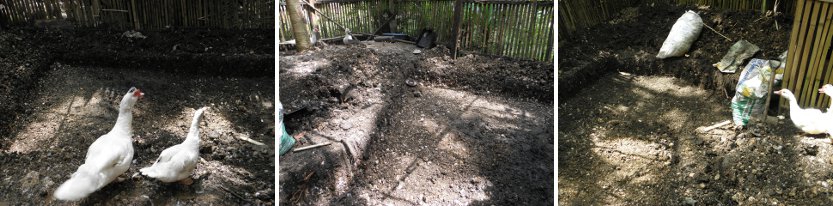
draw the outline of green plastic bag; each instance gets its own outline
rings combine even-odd
[[[279,154],[282,155],[289,151],[294,145],[295,143],[295,139],[290,136],[286,131],[283,123],[281,121],[280,129],[281,127],[281,132],[282,134],[280,140],[280,147]]]
[[[296,143],[295,139],[288,134],[283,123],[283,109],[282,105],[279,101],[278,103],[278,113],[279,117],[278,118],[280,126],[281,131],[278,133],[282,135],[281,136],[279,144],[280,145],[279,154],[282,155],[289,151],[294,145]]]

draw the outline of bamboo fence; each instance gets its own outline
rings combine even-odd
[[[274,27],[274,0],[264,0],[219,1],[211,0],[6,0],[0,1],[3,5],[0,10],[0,23],[7,25],[20,25],[33,24],[38,21],[63,20],[73,23],[76,27],[107,27],[123,29],[140,29],[149,30],[175,27],[180,28],[213,28],[236,29],[269,29]]]
[[[816,90],[823,85],[833,82],[833,63],[830,59],[832,53],[830,47],[833,40],[833,5],[829,2],[817,0],[798,0],[794,18],[786,67],[782,87],[789,89],[794,93],[800,106],[804,107],[827,108],[831,100],[821,95]],[[788,101],[781,101],[780,109],[788,108]]]
[[[700,6],[706,6],[710,9],[727,10],[753,10],[761,12],[762,14],[775,8],[776,0],[623,0],[619,1],[615,0],[558,0],[559,18],[559,39],[570,36],[579,29],[586,28],[611,19],[620,11],[628,7],[634,7],[642,5],[659,4],[691,5]],[[777,11],[792,16],[795,10],[796,0],[778,0]]]
[[[483,1],[465,0],[463,7],[459,39],[460,49],[488,54],[544,61],[550,61],[554,58],[553,51],[554,1]],[[396,31],[416,38],[424,28],[431,28],[437,35],[437,43],[453,43],[453,26],[454,0],[414,0],[408,1],[364,0],[362,1],[320,1],[315,3],[315,7],[327,16],[346,26],[354,33],[374,33],[384,22],[382,15],[386,10],[396,14]],[[321,38],[330,38],[344,35],[344,31],[331,21],[322,19],[319,26]],[[280,41],[285,41],[293,38],[284,5],[279,6]],[[309,14],[305,12],[306,21],[310,22]]]

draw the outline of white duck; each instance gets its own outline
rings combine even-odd
[[[833,137],[833,101],[831,101],[829,108],[828,108],[826,113],[824,113],[824,117],[828,123],[828,135],[829,133],[832,139]],[[826,84],[821,87],[818,91],[828,96],[829,97],[833,98],[833,85],[829,84]]]
[[[827,133],[828,129],[828,125],[826,125],[826,120],[825,116],[820,110],[811,108],[802,109],[798,104],[794,95],[790,90],[786,89],[782,89],[773,93],[780,95],[788,100],[790,105],[790,117],[796,127],[797,127],[807,134],[816,134]]]
[[[199,124],[201,118],[204,112],[209,107],[203,107],[195,112],[190,129],[183,143],[170,147],[162,151],[159,157],[152,166],[140,169],[142,174],[159,180],[163,182],[173,182],[183,180],[183,184],[189,185],[193,182],[189,177],[199,161],[199,147],[200,143]]]
[[[120,103],[119,114],[115,124],[111,131],[95,140],[89,147],[86,156],[85,161],[72,175],[68,180],[58,187],[53,196],[57,199],[62,200],[75,201],[86,197],[93,192],[103,187],[128,170],[133,159],[134,151],[132,144],[132,111],[135,104],[144,94],[139,89],[132,87],[123,98]]]
[[[353,38],[349,29],[345,29],[345,37],[343,39],[343,43],[346,44],[356,44],[360,42],[360,41]]]
[[[819,93],[822,93],[828,96],[829,97],[833,98],[833,85],[829,84],[824,84],[819,90],[818,88]],[[832,114],[831,111],[832,109],[833,111],[833,102],[832,100],[826,114]]]

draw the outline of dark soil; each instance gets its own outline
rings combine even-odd
[[[792,20],[784,15],[773,17],[762,17],[760,13],[751,11],[746,12],[724,11],[701,9],[694,7],[679,7],[656,3],[654,6],[645,5],[636,8],[635,14],[621,14],[610,22],[580,31],[566,39],[560,40],[559,45],[558,75],[559,79],[559,98],[569,98],[604,74],[620,71],[641,75],[666,75],[685,79],[701,88],[721,93],[721,95],[731,95],[741,70],[734,74],[721,74],[712,64],[719,62],[733,44],[739,40],[744,39],[760,47],[760,51],[752,58],[775,59],[786,50],[789,44],[788,36],[791,30]],[[663,60],[655,59],[656,55],[674,23],[687,10],[697,11],[704,23],[733,40],[731,41],[704,27],[699,37],[692,45],[687,57],[674,57]]]
[[[639,7],[637,16],[629,20],[624,18],[586,30],[575,38],[561,42],[559,65],[558,173],[559,204],[573,205],[831,205],[833,173],[830,157],[833,147],[828,139],[800,135],[790,120],[771,117],[766,121],[754,121],[747,129],[736,131],[729,125],[706,132],[695,132],[696,129],[731,119],[730,99],[738,74],[722,75],[711,64],[718,62],[732,44],[739,39],[745,39],[762,48],[755,58],[775,59],[788,45],[791,20],[782,16],[760,18],[760,14],[749,12],[726,12],[704,9],[656,5]],[[733,39],[729,42],[706,28],[693,46],[687,57],[658,60],[654,57],[675,20],[688,9],[698,11],[706,23]]]
[[[24,29],[0,32],[0,78],[4,79],[0,93],[3,116],[0,120],[4,127],[0,134],[0,158],[4,164],[0,189],[0,204],[17,204],[164,205],[185,204],[274,205],[274,98],[274,72],[273,59],[263,64],[241,65],[242,72],[231,75],[222,68],[238,66],[234,61],[215,60],[215,65],[193,65],[184,60],[177,64],[175,59],[190,56],[196,61],[205,57],[189,51],[170,51],[169,45],[205,45],[214,49],[200,54],[216,56],[237,56],[250,59],[271,58],[273,52],[271,31],[175,31],[147,32],[148,39],[127,39],[116,31],[62,30],[41,31]],[[63,203],[52,199],[52,193],[82,162],[88,146],[97,138],[111,129],[117,115],[118,100],[130,86],[135,86],[147,93],[134,110],[134,163],[123,176],[126,180],[112,183],[78,203]],[[131,177],[141,168],[150,165],[163,149],[182,142],[194,111],[201,106],[211,106],[202,122],[201,160],[193,176],[195,183],[189,186],[162,183],[142,176]],[[145,68],[141,60],[150,55],[165,63],[152,68]],[[94,54],[85,59],[74,55]]]
[[[327,46],[311,52],[280,56],[280,99],[289,113],[284,120],[288,131],[300,137],[299,147],[332,141],[329,146],[298,152],[290,152],[280,158],[279,201],[291,204],[316,205],[373,205],[384,204],[405,205],[428,204],[435,205],[552,204],[553,116],[552,100],[553,84],[551,64],[475,55],[464,56],[455,60],[449,57],[446,49],[440,47],[424,51],[419,55],[411,54],[416,46],[398,43],[365,42],[367,45],[349,46],[337,45]]]

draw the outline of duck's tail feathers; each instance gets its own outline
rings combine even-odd
[[[88,172],[80,168],[79,170],[72,175],[72,177],[57,188],[53,195],[56,199],[60,200],[71,201],[76,201],[84,198],[98,189],[99,184],[101,177],[96,174],[92,172]]]

